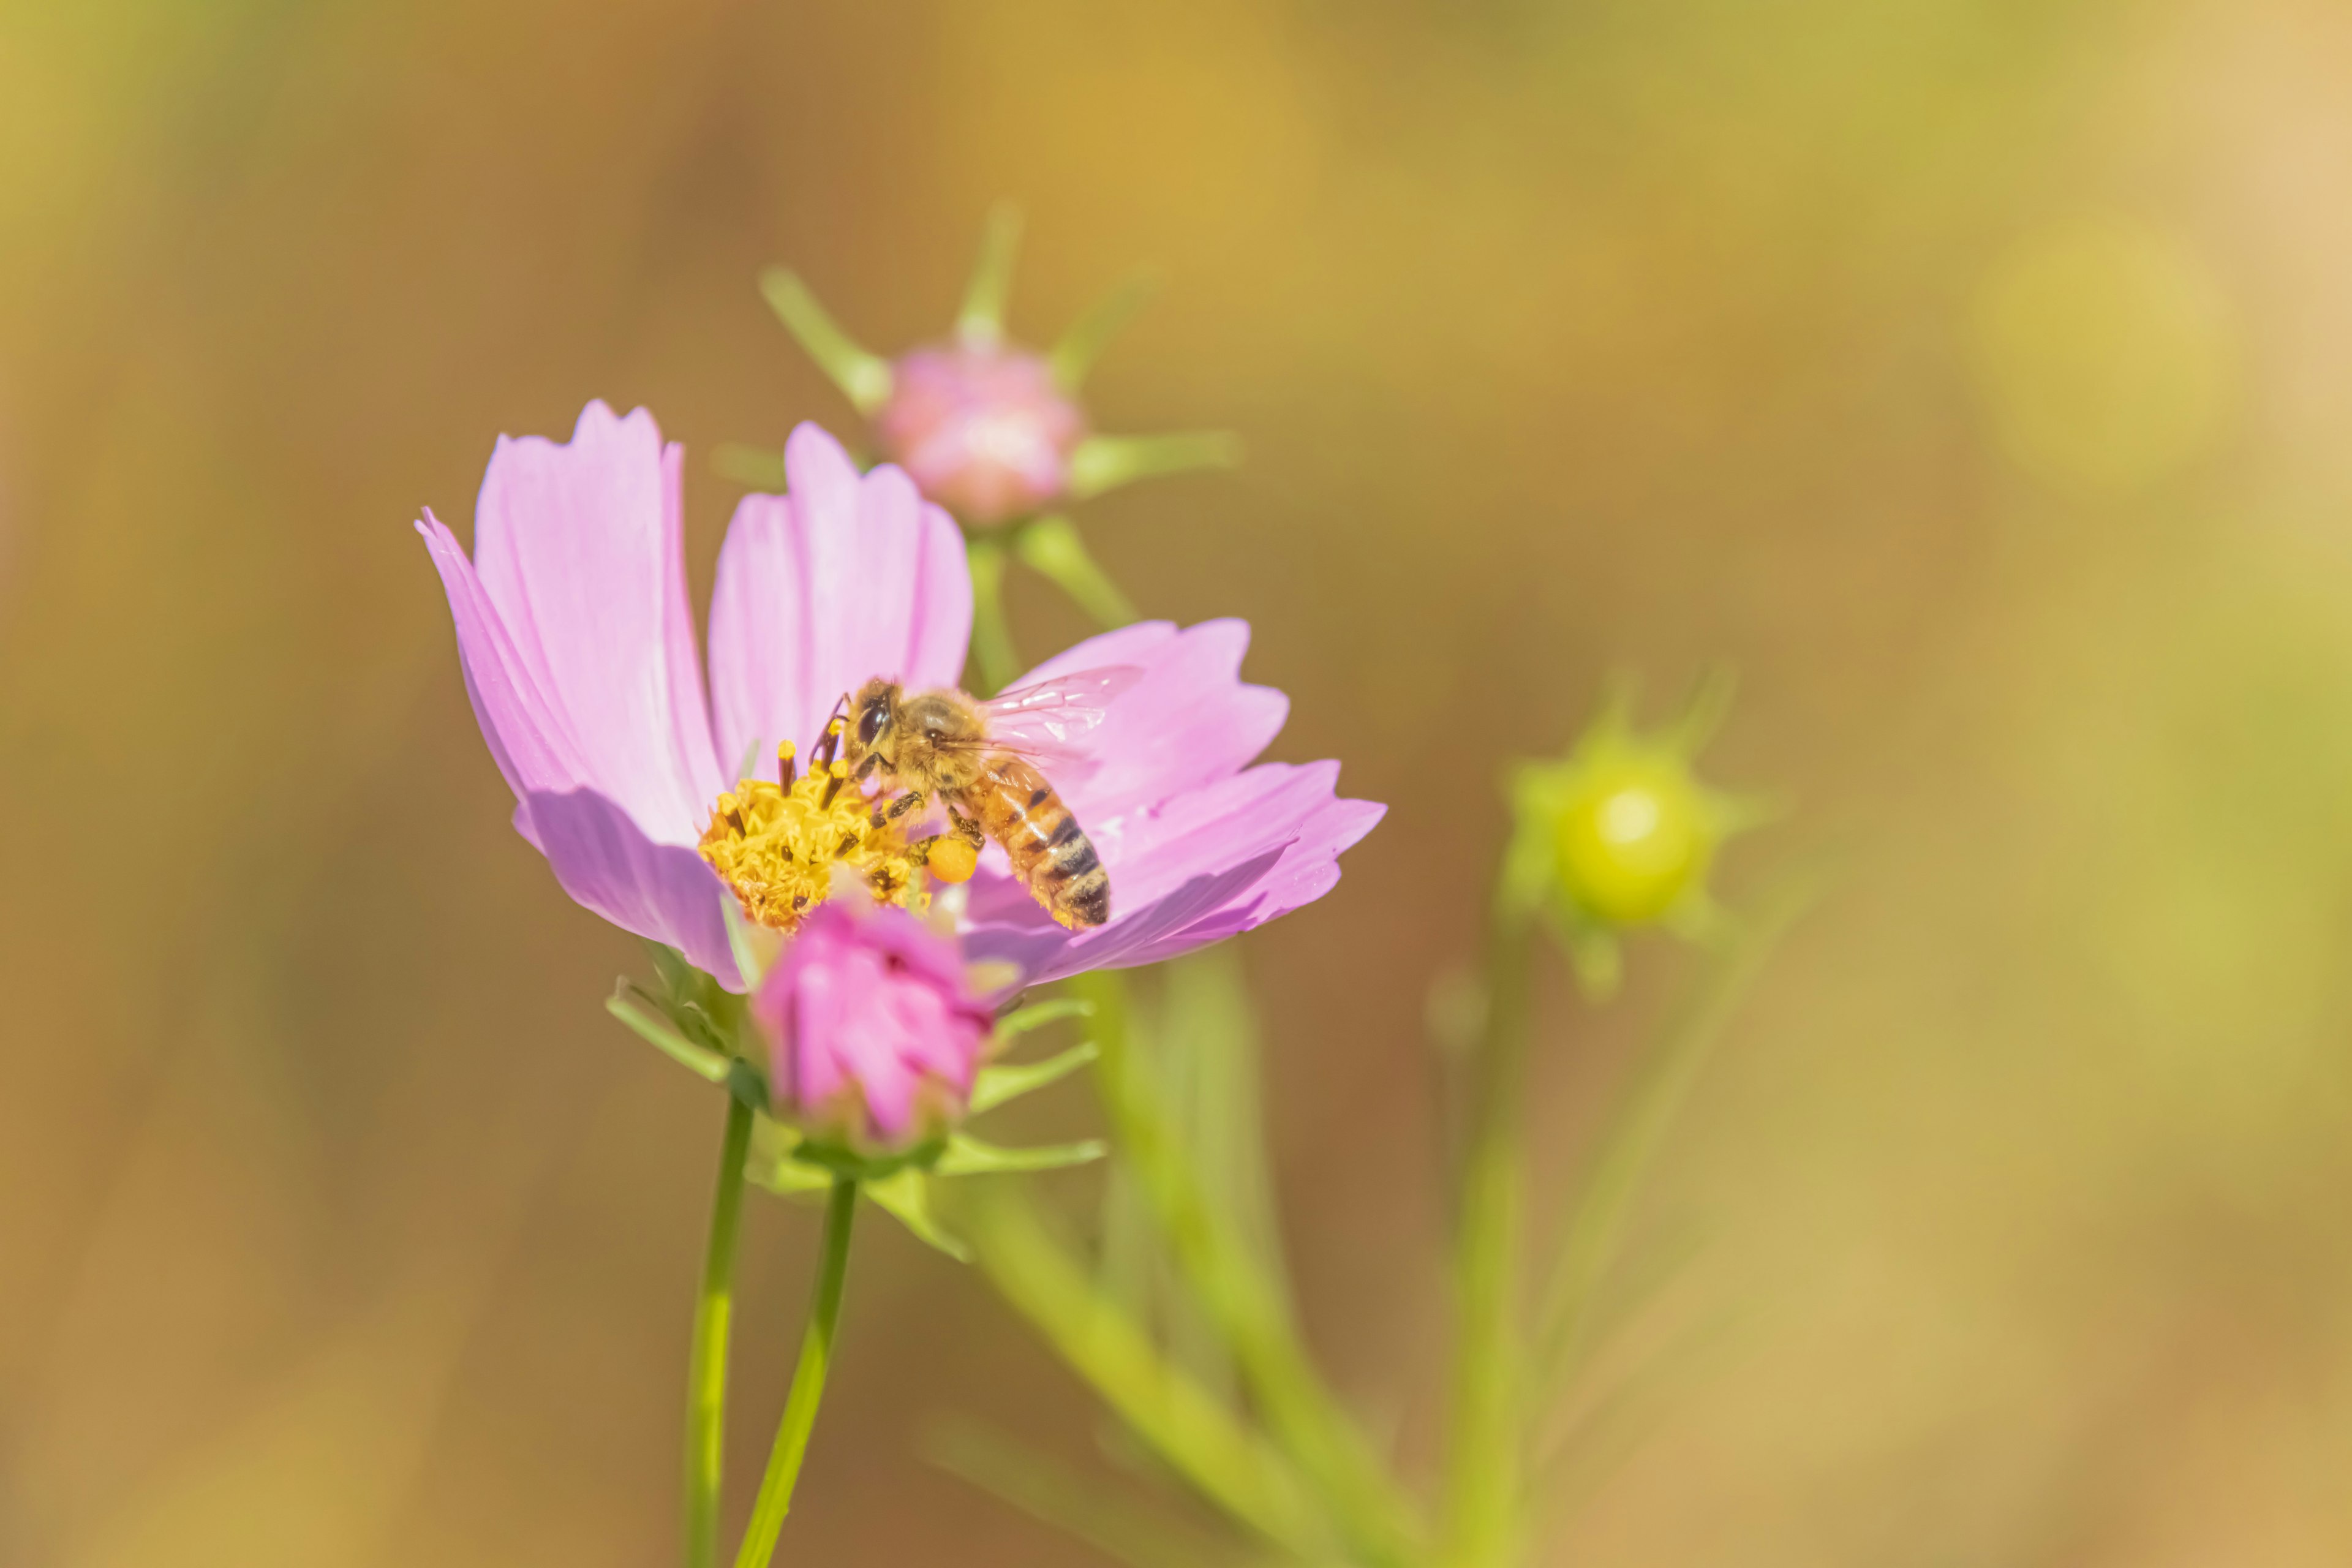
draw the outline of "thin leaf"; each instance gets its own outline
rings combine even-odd
[[[1160,1355],[1141,1326],[1094,1286],[1068,1248],[1050,1234],[1016,1184],[993,1183],[959,1188],[955,1222],[972,1243],[979,1265],[1012,1307],[1024,1315],[1127,1423],[1203,1497],[1269,1541],[1309,1560],[1325,1560],[1331,1537],[1325,1518],[1283,1456]]]
[[[1645,1066],[1620,1110],[1612,1118],[1560,1228],[1541,1310],[1537,1388],[1547,1393],[1561,1387],[1583,1349],[1596,1292],[1613,1258],[1640,1184],[1694,1081],[1780,937],[1811,900],[1817,889],[1813,875],[1789,878],[1766,899],[1759,914],[1727,928],[1732,933],[1710,956],[1696,984],[1664,1022],[1657,1039],[1645,1053]]]
[[[731,1059],[689,1040],[658,1013],[638,1002],[633,993],[635,988],[625,981],[605,1005],[609,1013],[646,1041],[698,1076],[713,1084],[724,1084],[730,1077]]]
[[[976,1077],[970,1108],[974,1114],[991,1110],[1057,1081],[1097,1058],[1098,1050],[1089,1040],[1038,1062],[1016,1064],[1003,1064],[982,1068]]]
[[[929,1462],[1026,1514],[1134,1568],[1202,1568],[1205,1564],[1240,1565],[1263,1560],[1232,1543],[1212,1540],[1174,1517],[1108,1494],[1101,1483],[1080,1476],[1001,1432],[962,1419],[946,1418],[934,1423],[920,1445]]]
[[[1069,1167],[1100,1159],[1108,1149],[1099,1140],[1021,1148],[1006,1148],[990,1144],[960,1132],[953,1136],[933,1169],[941,1176],[955,1176],[1038,1172]]]

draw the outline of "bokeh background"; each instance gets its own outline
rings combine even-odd
[[[1472,952],[1504,758],[1564,742],[1613,666],[1640,671],[1657,707],[1716,658],[1744,678],[1713,772],[1793,807],[1725,867],[1734,902],[1780,863],[1827,856],[1839,874],[1756,994],[1670,1146],[1641,1226],[1701,1238],[1675,1289],[1702,1334],[1580,1497],[1556,1560],[1654,1564],[2323,1564],[2352,1552],[2352,16],[2325,0],[1631,0],[450,4],[8,0],[0,26],[0,1563],[50,1565],[639,1564],[670,1560],[684,1340],[719,1108],[599,1010],[634,944],[571,905],[520,839],[464,700],[442,596],[409,522],[428,503],[461,527],[497,433],[564,433],[587,397],[648,405],[687,444],[698,599],[734,494],[708,455],[849,413],[765,311],[756,269],[790,261],[867,344],[892,351],[944,328],[991,199],[1030,214],[1013,326],[1043,340],[1137,261],[1171,281],[1092,383],[1106,427],[1233,426],[1250,443],[1243,472],[1138,487],[1083,513],[1098,553],[1153,614],[1252,619],[1251,675],[1295,694],[1279,757],[1341,756],[1349,791],[1394,803],[1332,897],[1243,944],[1262,1004],[1281,1211],[1318,1352],[1410,1468],[1430,1453],[1444,1307],[1425,989]],[[802,1562],[1097,1562],[920,1458],[925,1422],[962,1410],[1093,1465],[1095,1408],[969,1274],[880,1224],[862,1235],[845,1352],[787,1542]],[[1605,1014],[1552,996],[1532,1115],[1560,1180],[1687,955],[1643,942],[1628,997]],[[814,1217],[763,1200],[748,1230],[734,1456],[746,1497],[797,1334]],[[1013,606],[1033,651],[1082,629],[1033,583]]]

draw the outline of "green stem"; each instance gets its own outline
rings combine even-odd
[[[1541,1308],[1538,1387],[1555,1394],[1564,1385],[1584,1347],[1597,1289],[1617,1251],[1633,1195],[1683,1101],[1779,938],[1813,897],[1813,882],[1808,878],[1787,882],[1766,898],[1757,913],[1736,925],[1710,956],[1693,989],[1668,1017],[1656,1041],[1644,1054],[1646,1065],[1621,1110],[1612,1117],[1563,1224]]]
[[[1453,1271],[1457,1318],[1450,1428],[1445,1464],[1444,1562],[1451,1568],[1489,1568],[1512,1562],[1517,1552],[1522,1488],[1522,1352],[1515,1313],[1520,1270],[1520,1237],[1525,1203],[1524,1142],[1520,1110],[1528,1056],[1528,974],[1533,942],[1531,921],[1497,901],[1487,962],[1487,1019],[1474,1070],[1468,1142],[1461,1184]]]
[[[1136,609],[1112,580],[1090,556],[1074,522],[1065,515],[1051,514],[1036,518],[1022,527],[1013,541],[1014,552],[1024,563],[1060,586],[1078,606],[1105,629],[1115,629],[1138,620]]]
[[[690,1352],[685,1448],[686,1562],[688,1568],[715,1568],[718,1559],[718,1522],[722,1477],[723,1415],[732,1300],[732,1284],[752,1112],[747,1102],[730,1094]]]
[[[1134,1431],[1204,1497],[1232,1518],[1303,1561],[1325,1561],[1331,1542],[1316,1509],[1294,1478],[1288,1463],[1187,1373],[1169,1363],[1134,1316],[1103,1289],[1051,1234],[1018,1187],[971,1182],[958,1196],[957,1222],[990,1281]]]
[[[1281,1293],[1258,1265],[1249,1247],[1210,1204],[1164,1114],[1164,1106],[1128,1035],[1125,990],[1122,977],[1100,971],[1077,979],[1080,994],[1095,1003],[1099,1083],[1122,1155],[1137,1175],[1179,1267],[1225,1341],[1274,1437],[1325,1497],[1358,1557],[1378,1568],[1416,1558],[1421,1528],[1413,1510],[1308,1361]]]
[[[1003,595],[1006,560],[1004,546],[996,537],[967,533],[968,560],[973,593],[973,622],[971,649],[982,696],[991,695],[1005,687],[1021,670],[1020,658],[1013,645]]]
[[[736,1568],[767,1568],[787,1513],[817,1414],[831,1360],[843,1291],[858,1190],[856,1177],[835,1176],[828,1201],[813,1301],[800,1354],[777,1436],[736,1563]]]

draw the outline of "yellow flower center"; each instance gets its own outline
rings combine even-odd
[[[920,910],[929,903],[922,881],[925,846],[908,840],[906,826],[916,816],[892,816],[846,779],[847,766],[837,760],[795,778],[790,743],[780,749],[786,784],[748,778],[719,797],[698,846],[699,853],[734,891],[747,918],[762,926],[791,932],[804,915],[832,893],[837,867],[855,874],[871,889],[877,900]]]

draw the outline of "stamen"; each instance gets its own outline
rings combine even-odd
[[[792,931],[806,910],[850,882],[838,880],[834,866],[843,867],[877,900],[919,910],[928,905],[923,852],[909,845],[896,820],[876,810],[861,791],[842,789],[850,769],[835,758],[797,775],[790,745],[779,747],[781,784],[745,779],[714,804],[711,817],[698,845],[699,852],[734,891],[748,919],[773,929]]]

